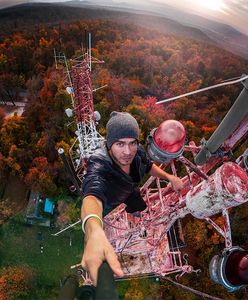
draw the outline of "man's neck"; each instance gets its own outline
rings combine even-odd
[[[122,166],[119,165],[122,170],[127,174],[129,175],[130,173],[130,165]]]

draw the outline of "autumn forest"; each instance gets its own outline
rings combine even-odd
[[[92,55],[105,63],[93,65],[92,76],[93,88],[107,85],[93,94],[95,110],[99,111],[102,117],[97,130],[104,136],[106,123],[112,110],[128,111],[137,118],[141,128],[140,139],[144,145],[149,131],[167,119],[176,119],[183,123],[187,132],[187,138],[199,144],[203,137],[207,139],[218,125],[241,91],[242,85],[232,85],[165,104],[157,105],[156,101],[222,82],[224,80],[239,76],[248,71],[248,61],[231,53],[219,48],[205,36],[195,38],[193,27],[191,35],[184,36],[164,31],[159,27],[139,25],[126,13],[109,12],[109,17],[101,17],[97,10],[85,10],[85,14],[77,9],[66,9],[62,7],[33,5],[28,8],[24,6],[17,11],[0,11],[1,34],[0,39],[0,199],[8,186],[16,177],[27,190],[31,189],[54,199],[58,202],[62,199],[75,197],[69,189],[70,182],[62,163],[58,156],[57,149],[62,146],[67,152],[75,136],[75,124],[69,125],[70,121],[64,111],[71,106],[70,97],[64,87],[66,75],[63,68],[55,69],[54,50],[65,54],[68,59],[79,56],[86,43],[86,31],[92,34]],[[183,221],[185,238],[188,246],[187,251],[192,254],[193,259],[192,264],[202,269],[201,280],[195,279],[194,275],[186,275],[182,282],[225,299],[246,299],[243,290],[232,295],[213,283],[208,276],[208,263],[213,254],[223,247],[223,241],[210,226],[198,220],[188,218]],[[0,286],[0,299],[32,299],[28,297],[27,283],[37,287],[35,271],[4,262],[0,260]],[[233,211],[232,216],[235,243],[245,246],[248,236],[244,229],[248,214],[248,206],[244,206]],[[149,282],[149,290],[140,282],[133,282],[125,286],[127,293],[120,287],[123,299],[153,299],[149,293],[157,293],[156,288]],[[165,299],[200,299],[189,293],[185,293],[165,282],[161,285]],[[4,224],[17,213],[8,203],[0,201],[0,224]],[[77,200],[75,204],[69,203],[70,213],[63,212],[68,223],[75,221],[81,202]],[[25,105],[23,114],[7,115],[7,105],[23,102],[25,97]],[[11,278],[15,274],[16,289],[6,298],[4,293],[8,290],[7,278]],[[44,299],[56,299],[48,296],[48,290],[59,288],[44,281],[42,291]],[[132,290],[144,290],[146,294],[132,294]],[[166,19],[161,21],[166,28]],[[34,294],[36,299],[43,299]],[[245,150],[243,145],[239,151]],[[235,221],[240,220],[239,226]],[[19,281],[24,284],[18,286]]]

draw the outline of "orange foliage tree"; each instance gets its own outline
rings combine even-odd
[[[12,266],[7,268],[0,271],[0,300],[11,300],[19,296],[23,296],[28,294],[29,291],[32,286],[33,276],[34,278],[33,273],[31,269],[25,266]]]
[[[38,157],[33,160],[32,165],[27,174],[25,177],[25,182],[29,187],[46,195],[51,195],[52,197],[55,193],[57,189],[57,187],[53,180],[55,176],[54,172],[56,172],[56,165],[53,165],[49,164],[46,157]]]

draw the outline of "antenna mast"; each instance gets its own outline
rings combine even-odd
[[[100,145],[100,141],[103,140],[102,136],[97,132],[96,125],[96,116],[100,114],[94,114],[93,97],[93,93],[91,75],[91,69],[92,63],[102,63],[104,62],[93,58],[92,61],[91,50],[91,36],[89,33],[88,43],[89,41],[89,48],[85,46],[86,50],[80,57],[68,61],[64,54],[55,55],[56,67],[59,60],[63,59],[63,63],[66,69],[67,76],[66,91],[70,94],[72,103],[72,109],[68,108],[65,110],[68,117],[74,115],[77,129],[75,133],[77,137],[71,147],[69,152],[73,166],[79,180],[82,181],[84,174],[86,161],[89,157]]]

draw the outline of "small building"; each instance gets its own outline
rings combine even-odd
[[[37,225],[41,226],[50,227],[51,225],[51,221],[50,219],[53,214],[55,205],[54,204],[51,199],[41,197],[38,193],[31,191],[27,208],[26,215],[26,223],[32,225]]]

